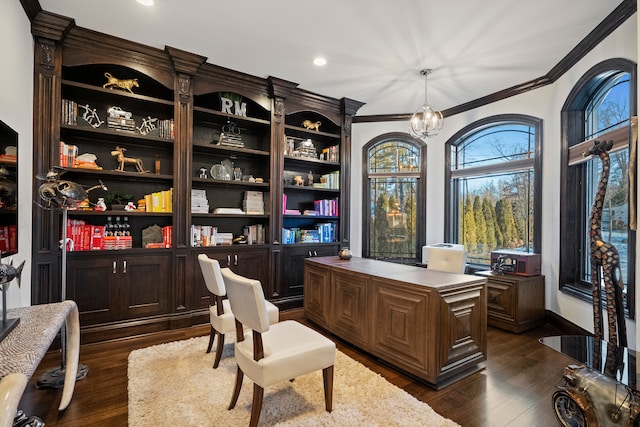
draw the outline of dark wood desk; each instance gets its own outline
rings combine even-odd
[[[481,368],[481,362],[486,361],[487,304],[485,279],[477,276],[432,271],[418,267],[360,258],[342,260],[334,256],[305,259],[304,302],[305,317],[337,336],[439,389]]]

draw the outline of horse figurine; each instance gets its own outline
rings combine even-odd
[[[112,156],[117,156],[117,160],[119,164],[116,170],[119,171],[124,171],[125,164],[130,163],[134,164],[138,172],[143,173],[147,173],[150,171],[144,169],[143,163],[141,159],[139,158],[126,157],[124,153],[127,149],[117,146],[114,151],[110,151]]]

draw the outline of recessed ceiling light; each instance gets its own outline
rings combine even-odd
[[[155,3],[154,2],[153,0],[137,0],[137,2],[143,5],[147,6],[151,6]]]
[[[319,66],[323,66],[327,64],[327,60],[325,58],[321,57],[316,57],[313,61],[314,65]]]

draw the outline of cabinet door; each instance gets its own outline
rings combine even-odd
[[[338,255],[339,245],[309,245],[305,244],[300,246],[290,246],[283,248],[283,258],[282,279],[276,284],[276,290],[281,297],[299,296],[303,294],[304,274],[304,258]]]
[[[435,358],[427,351],[428,347],[435,351],[435,347],[429,347],[427,340],[430,336],[428,325],[429,302],[430,292],[417,286],[412,287],[377,279],[371,279],[371,306],[374,310],[372,314],[373,327],[372,348],[376,355],[381,355],[387,360],[409,371],[426,372],[434,376],[436,372],[428,372],[433,367],[428,363]]]
[[[117,257],[109,256],[91,257],[83,256],[67,258],[67,287],[66,298],[73,300],[77,303],[80,316],[80,323],[84,326],[113,320],[119,317],[119,312],[117,292]]]
[[[304,312],[306,317],[321,326],[327,327],[330,321],[331,293],[331,272],[330,267],[314,265],[310,263],[305,263],[304,294]]]
[[[123,317],[127,318],[167,313],[169,309],[169,291],[171,280],[171,255],[137,255],[135,256],[122,256],[118,264],[120,301]]]
[[[330,320],[334,331],[349,342],[357,346],[364,348],[369,348],[372,324],[370,318],[371,314],[368,308],[367,294],[368,284],[368,276],[364,274],[343,270],[334,269],[332,272],[333,290],[333,312]]]
[[[218,247],[214,250],[207,248],[198,253],[204,253],[209,257],[219,261],[221,269],[227,267],[237,274],[246,277],[259,280],[261,283],[266,297],[269,283],[269,252],[267,248],[261,249],[253,249],[249,247],[236,248],[229,246],[225,247]],[[201,300],[209,296],[197,258],[197,253],[194,263],[194,274],[196,285],[196,294],[201,295]]]

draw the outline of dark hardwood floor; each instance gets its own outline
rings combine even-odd
[[[559,426],[552,411],[551,398],[556,386],[562,384],[562,370],[572,360],[539,343],[537,339],[543,336],[558,335],[560,331],[548,325],[539,328],[522,334],[514,334],[490,327],[488,331],[488,358],[483,369],[439,391],[431,389],[339,340],[337,344],[340,350],[422,401],[428,403],[435,411],[465,427],[486,426]],[[34,385],[37,378],[44,372],[60,363],[60,353],[56,351],[47,354],[28,385],[20,405],[27,414],[40,416],[47,426],[127,426],[127,357],[132,350],[162,343],[208,334],[208,324],[187,329],[171,331],[113,342],[81,346],[80,362],[89,366],[89,375],[77,383],[73,399],[66,411],[57,413],[61,390],[37,390]],[[305,322],[301,309],[281,313],[281,317]]]

